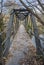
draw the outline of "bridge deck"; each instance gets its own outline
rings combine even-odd
[[[32,46],[32,42],[31,42],[30,38],[26,32],[24,26],[22,25],[20,25],[19,29],[16,35],[10,48],[9,51],[8,58],[8,62],[7,60],[6,65],[19,65],[19,63],[20,59],[25,57],[25,55],[28,51],[28,48]]]

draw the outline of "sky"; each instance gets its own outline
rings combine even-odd
[[[9,1],[14,1],[19,2],[19,0],[11,0]],[[30,2],[34,1],[36,0],[30,0]],[[8,0],[3,0],[5,2]],[[44,0],[42,0],[40,1],[44,2]],[[24,1],[26,0],[22,0]],[[2,0],[0,0],[0,1],[1,1]]]
[[[17,3],[18,3],[20,4],[19,0],[10,0],[11,1],[15,2],[14,1]],[[8,0],[3,0],[3,4],[4,3],[7,1],[10,1]],[[5,10],[6,13],[6,8],[3,8],[3,12]],[[28,0],[29,1],[31,2],[34,1],[36,0]],[[25,2],[27,5],[26,1],[27,0],[22,0],[25,1]],[[44,0],[42,0],[43,2],[44,4]],[[0,0],[0,1],[1,1],[2,0]]]

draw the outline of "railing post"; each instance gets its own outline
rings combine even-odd
[[[18,29],[19,25],[19,22],[17,16],[16,18],[15,28],[16,34]]]
[[[10,19],[8,24],[8,28],[6,29],[8,29],[6,35],[7,40],[5,44],[6,50],[4,52],[3,56],[7,56],[9,48],[10,48],[11,42],[10,43],[11,32],[13,24],[14,17],[14,13],[10,14]]]
[[[26,17],[25,20],[24,25],[26,29]]]
[[[19,27],[19,21],[17,17],[17,31]]]
[[[41,43],[39,38],[38,29],[36,23],[35,17],[31,14],[30,17],[33,25],[35,38],[36,45],[37,53],[38,55],[42,55],[43,54],[41,50],[40,51],[40,47],[42,50]]]
[[[28,20],[28,15],[25,19],[25,28],[27,28]]]
[[[15,28],[15,35],[17,31],[17,17],[16,17]]]

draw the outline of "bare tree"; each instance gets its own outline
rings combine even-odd
[[[37,8],[38,11],[39,9],[40,13],[44,14],[40,8],[38,7],[38,3],[37,5],[33,3],[36,3],[36,0],[32,2],[30,2],[27,0],[25,1],[28,3],[29,7],[31,7],[36,11]],[[35,9],[35,8],[36,8],[36,9]]]
[[[39,1],[41,0],[37,0],[42,9],[44,10],[44,8],[41,2],[43,0]]]
[[[1,8],[0,7],[1,11],[0,13],[2,13],[3,1],[4,0],[1,0],[0,4]]]
[[[43,25],[44,25],[44,23],[40,17],[28,7],[22,0],[20,0],[20,1],[27,10],[37,18],[38,18],[40,23]]]

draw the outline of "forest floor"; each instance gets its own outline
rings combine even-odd
[[[19,29],[15,37],[9,50],[9,53],[6,60],[6,65],[42,65],[42,63],[41,61],[43,60],[41,60],[37,61],[36,56],[36,50],[32,43],[30,38],[28,34],[27,34],[25,29],[23,25],[20,25]],[[40,63],[40,62],[41,62],[41,63]]]

